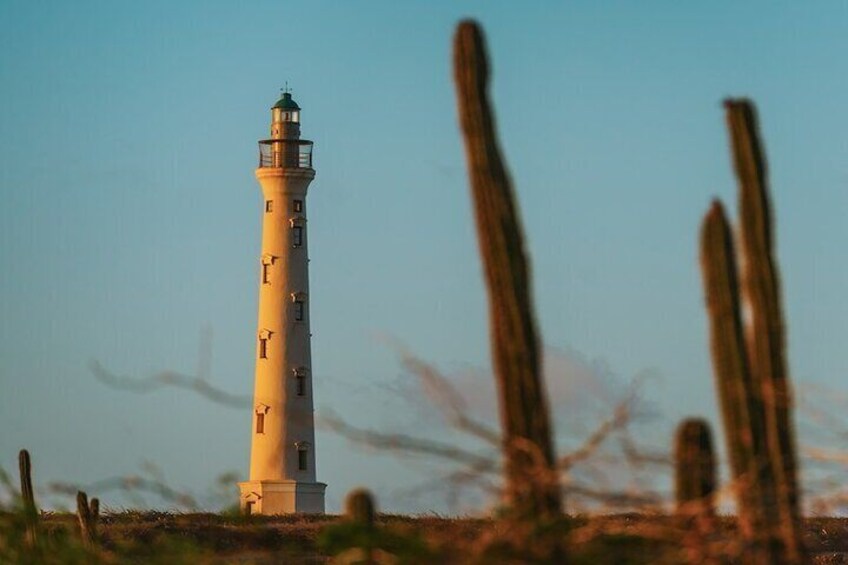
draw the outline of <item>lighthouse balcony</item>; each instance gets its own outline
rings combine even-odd
[[[308,140],[292,139],[287,140],[279,139],[268,139],[259,142],[259,168],[295,168],[312,169],[312,156],[313,142]]]

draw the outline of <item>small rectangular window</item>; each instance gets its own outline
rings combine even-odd
[[[265,203],[265,213],[269,213],[273,211],[273,201],[271,200],[266,200]]]
[[[297,396],[305,396],[306,390],[306,384],[304,375],[297,375],[296,379],[297,391]]]
[[[265,414],[260,412],[256,414],[256,434],[264,434],[264,424]]]
[[[298,449],[298,468],[301,472],[307,470],[307,449]]]
[[[269,266],[270,265],[262,263],[262,283],[265,284],[269,284]]]
[[[267,357],[267,339],[265,338],[260,338],[259,343],[259,358],[264,359],[268,358]]]
[[[295,199],[293,202],[293,211],[297,213],[298,213],[302,212],[303,208],[303,201],[299,199]]]
[[[296,321],[304,321],[304,302],[300,300],[296,300],[294,303],[294,312]]]
[[[303,226],[294,226],[292,229],[292,243],[293,247],[301,247],[303,243]]]

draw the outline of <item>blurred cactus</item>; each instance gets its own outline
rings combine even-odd
[[[21,496],[26,527],[26,538],[27,542],[31,547],[36,545],[38,538],[37,530],[38,528],[38,510],[35,503],[33,486],[32,481],[32,470],[30,454],[25,448],[19,452],[19,466],[21,489]]]
[[[722,206],[716,200],[705,218],[701,233],[701,262],[711,330],[711,349],[733,479],[736,485],[740,530],[752,548],[748,558],[755,563],[803,563],[804,557],[801,536],[793,430],[790,418],[790,399],[785,361],[782,316],[780,312],[777,268],[772,256],[772,236],[765,160],[759,142],[754,107],[748,100],[726,101],[727,117],[739,186],[745,299],[751,313],[751,323],[745,332],[733,237]]]
[[[360,532],[355,543],[345,551],[336,556],[332,561],[336,564],[352,564],[373,565],[382,561],[376,557],[380,554],[377,548],[380,533],[375,526],[375,503],[372,494],[366,489],[360,488],[349,492],[345,499],[344,506],[344,512],[349,526]]]
[[[78,519],[80,526],[81,537],[84,543],[88,547],[92,547],[96,539],[96,519],[89,505],[87,495],[84,491],[79,491],[76,498]],[[98,504],[98,512],[99,510],[99,502]]]
[[[99,522],[100,514],[100,508],[99,499],[95,497],[90,500],[89,507],[92,519],[95,525]]]
[[[674,454],[675,468],[675,490],[678,514],[685,516],[710,516],[714,514],[713,497],[716,485],[715,462],[711,433],[708,423],[701,419],[689,418],[680,423],[676,433]]]
[[[743,537],[762,551],[768,551],[766,524],[770,521],[767,514],[766,493],[771,482],[765,463],[765,438],[761,414],[762,410],[749,369],[743,334],[741,311],[733,238],[721,203],[715,200],[704,221],[701,233],[701,261],[707,305],[710,321],[712,357],[732,477],[736,484],[736,494],[740,526]]]
[[[360,524],[370,526],[374,526],[376,513],[375,504],[372,494],[366,489],[360,488],[352,491],[348,494],[345,500],[345,515],[351,521]]]
[[[498,144],[493,114],[488,96],[489,67],[483,33],[476,22],[466,20],[459,24],[454,39],[454,76],[477,228],[478,239],[488,290],[493,363],[498,392],[505,454],[506,501],[510,510],[518,516],[548,518],[558,515],[561,509],[561,497],[553,447],[553,436],[541,367],[537,332],[533,309],[529,266],[525,251],[521,224],[508,172]]]
[[[701,419],[690,418],[681,422],[676,431],[674,451],[676,514],[680,521],[681,533],[681,548],[685,551],[686,560],[691,563],[715,564],[719,562],[713,554],[709,540],[714,539],[717,532],[714,503],[714,493],[716,486],[715,458],[710,428],[707,422]]]
[[[803,562],[803,549],[794,429],[791,419],[792,402],[786,358],[784,325],[780,296],[779,270],[773,254],[773,230],[766,161],[760,140],[756,109],[748,99],[726,100],[725,105],[739,187],[739,199],[741,246],[744,253],[742,282],[746,299],[751,311],[750,323],[745,334],[751,372],[756,379],[763,406],[768,455],[775,481],[776,511],[780,521],[781,535],[787,563]]]

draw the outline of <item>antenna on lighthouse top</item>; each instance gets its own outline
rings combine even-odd
[[[285,87],[280,89],[281,93],[282,94],[291,93],[291,90],[288,85],[288,81],[285,81]]]

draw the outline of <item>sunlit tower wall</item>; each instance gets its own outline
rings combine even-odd
[[[259,165],[255,172],[264,197],[261,253],[259,264],[259,294],[255,381],[252,421],[251,459],[249,481],[240,483],[240,503],[244,512],[254,514],[323,513],[326,484],[317,482],[316,475],[309,303],[307,214],[306,199],[308,186],[316,174],[312,166],[312,141],[300,139],[300,107],[286,91],[271,109],[271,137],[259,142]]]

